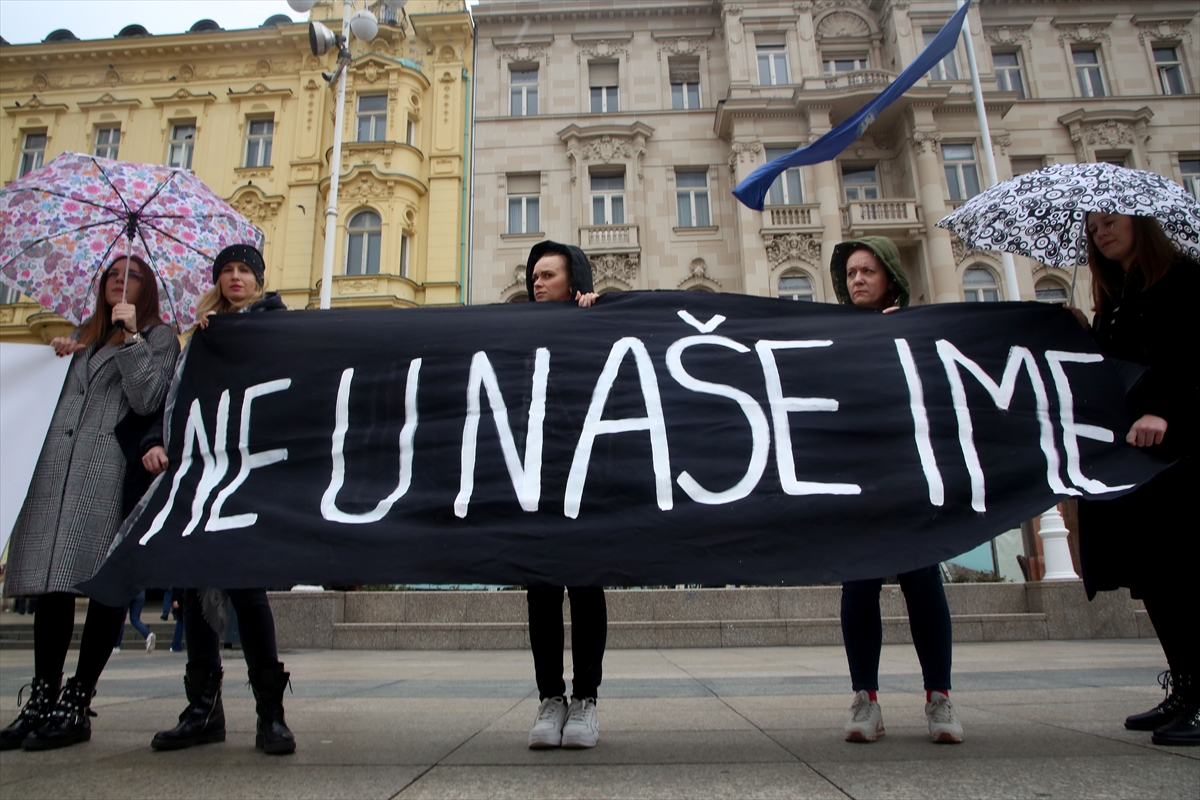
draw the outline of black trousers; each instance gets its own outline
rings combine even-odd
[[[607,634],[607,611],[603,589],[598,587],[568,587],[572,625],[571,639],[573,668],[572,695],[576,698],[595,698],[602,679],[602,664]],[[565,695],[564,657],[563,587],[536,586],[527,588],[530,645],[533,653],[536,678],[540,699]]]
[[[1143,601],[1174,676],[1189,676],[1194,681],[1200,680],[1200,639],[1196,633],[1196,614],[1197,602],[1192,587],[1170,585],[1154,587],[1143,592]]]
[[[921,665],[926,691],[950,691],[951,685],[952,642],[952,624],[939,564],[897,575],[906,602],[912,639]],[[843,582],[841,605],[841,625],[854,691],[878,691],[878,674],[883,635],[880,605],[880,594],[883,578]]]
[[[35,675],[55,687],[60,687],[66,658],[74,630],[76,595],[64,592],[39,595],[34,623]],[[86,689],[94,688],[110,656],[125,613],[124,607],[106,606],[94,600],[89,600],[75,676]]]
[[[227,593],[235,611],[245,660],[250,672],[278,665],[275,625],[265,589],[229,589]],[[203,616],[199,590],[186,589],[179,601],[183,617],[188,664],[215,669],[221,666],[221,642],[218,634]]]

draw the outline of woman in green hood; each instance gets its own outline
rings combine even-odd
[[[925,707],[930,736],[935,743],[960,743],[964,737],[949,696],[952,655],[952,625],[939,565],[934,565],[897,575],[906,600],[912,637],[922,668],[927,702]],[[879,664],[883,637],[879,600],[883,577],[844,582],[841,603],[841,625],[855,696],[844,739],[854,742],[871,742],[884,733],[881,710],[877,700]],[[865,237],[841,243],[834,250],[830,270],[839,302],[864,309],[889,313],[908,304],[909,287],[895,243],[884,237]]]

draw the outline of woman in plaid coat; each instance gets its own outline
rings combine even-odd
[[[76,674],[58,691],[74,626],[76,585],[96,573],[122,521],[122,499],[127,463],[113,430],[129,413],[154,415],[164,402],[180,347],[172,329],[160,322],[156,282],[152,271],[141,259],[120,257],[110,265],[101,278],[95,313],[68,339],[53,340],[57,354],[73,358],[22,509],[12,532],[5,593],[10,596],[37,596],[39,601],[35,622],[35,671],[30,698],[15,722],[0,732],[0,749],[50,750],[90,739],[88,712],[96,681],[108,660],[124,610],[89,601]]]

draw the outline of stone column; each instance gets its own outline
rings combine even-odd
[[[834,247],[843,240],[839,182],[835,161],[825,161],[812,166],[816,184],[816,194],[822,226],[821,258],[826,298],[831,302],[837,302],[832,280],[830,267]],[[807,109],[810,143],[831,130],[830,106],[809,105]]]
[[[913,115],[913,129],[909,134],[909,141],[916,159],[917,188],[918,200],[922,207],[927,245],[928,268],[933,302],[958,302],[960,298],[957,282],[956,265],[949,232],[936,226],[936,222],[946,215],[944,178],[936,149],[943,135],[933,127],[931,109],[915,109]]]

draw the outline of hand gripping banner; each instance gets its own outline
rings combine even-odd
[[[1123,443],[1130,423],[1117,374],[1068,311],[1034,303],[934,305],[884,315],[838,306],[699,292],[631,292],[604,296],[593,309],[553,303],[410,310],[365,310],[220,316],[193,336],[178,374],[167,416],[169,469],[158,478],[124,526],[103,568],[83,589],[115,605],[145,586],[286,587],[294,584],[459,583],[631,586],[685,583],[779,585],[863,578],[909,570],[960,554],[1071,496],[1115,497],[1150,479],[1165,464]]]

